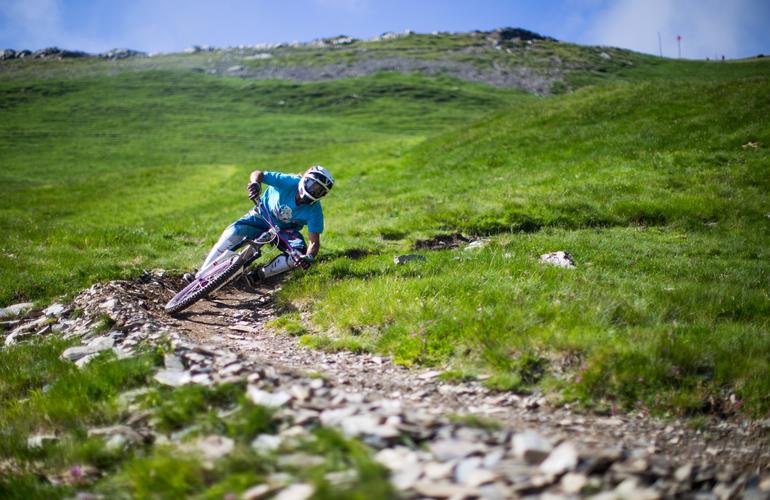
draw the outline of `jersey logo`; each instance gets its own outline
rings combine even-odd
[[[280,207],[279,205],[277,215],[276,213],[277,218],[283,222],[290,222],[292,218],[293,213],[291,207],[285,205]]]

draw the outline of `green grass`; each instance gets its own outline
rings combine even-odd
[[[287,313],[267,323],[267,326],[277,329],[282,332],[292,336],[301,336],[308,333],[307,327],[302,323],[299,313]]]
[[[0,369],[3,381],[0,391],[0,400],[2,404],[0,423],[3,438],[0,444],[0,453],[4,456],[29,456],[25,437],[32,433],[74,433],[80,437],[88,425],[96,426],[115,418],[119,409],[114,406],[114,399],[120,391],[145,383],[156,360],[152,353],[115,363],[110,360],[112,355],[104,355],[89,364],[85,370],[79,371],[72,363],[58,359],[61,352],[66,346],[66,342],[53,338],[45,341],[34,342],[5,350],[0,353]]]
[[[192,264],[226,221],[249,209],[239,190],[232,188],[255,167],[300,170],[313,161],[339,163],[339,154],[348,156],[348,174],[341,165],[334,171],[343,183],[349,175],[367,175],[356,167],[357,158],[371,156],[370,165],[376,165],[383,154],[393,155],[428,132],[480,115],[494,104],[520,98],[518,93],[500,93],[479,85],[449,86],[447,82],[391,75],[319,86],[225,80],[193,74],[153,72],[71,82],[0,83],[4,121],[0,125],[0,154],[5,169],[0,173],[0,227],[4,235],[0,243],[0,304],[28,297],[49,297],[83,287],[97,279],[134,276],[143,267]],[[280,101],[288,102],[285,113],[272,110]],[[360,98],[344,100],[356,89]],[[279,159],[277,152],[291,151]],[[335,89],[336,97],[325,90]]]
[[[135,358],[118,361],[110,354],[101,355],[80,371],[70,362],[61,360],[59,356],[68,343],[54,337],[7,348],[0,351],[0,457],[6,467],[0,478],[0,495],[4,498],[22,498],[63,497],[74,492],[70,486],[53,484],[40,478],[58,475],[82,464],[108,470],[131,454],[106,449],[101,439],[87,437],[88,428],[117,423],[122,411],[115,401],[120,392],[145,384],[159,359],[154,352],[147,352]],[[27,438],[36,434],[57,435],[57,440],[40,447],[29,447]]]
[[[299,440],[285,440],[278,452],[255,451],[249,443],[259,434],[276,434],[282,422],[271,409],[252,404],[246,397],[244,384],[227,384],[211,388],[190,385],[175,389],[151,384],[151,375],[163,358],[157,350],[146,350],[134,359],[117,360],[111,355],[102,355],[81,370],[58,357],[68,343],[52,337],[0,350],[0,497],[5,498],[67,498],[84,491],[116,498],[170,498],[193,495],[208,499],[236,495],[257,484],[272,482],[271,475],[277,473],[288,474],[289,482],[305,481],[315,486],[318,498],[383,498],[393,494],[384,468],[373,461],[371,450],[357,441],[345,439],[334,430],[316,427]],[[231,437],[237,445],[231,454],[211,464],[204,463],[196,454],[173,445],[136,444],[122,449],[109,449],[102,437],[88,437],[88,429],[119,424],[129,415],[117,397],[122,392],[149,384],[150,390],[134,399],[134,411],[149,411],[149,420],[156,431],[169,435],[184,430],[186,440],[213,434]],[[279,460],[281,454],[302,453],[321,458],[319,465],[311,467],[282,465]],[[27,438],[36,434],[56,435],[57,439],[40,447],[28,446]],[[348,483],[332,483],[328,474],[341,471],[353,472]],[[88,470],[98,471],[97,475],[75,474]]]
[[[582,89],[547,99],[450,79],[383,73],[364,78],[306,84],[249,81],[208,76],[198,72],[147,70],[142,64],[159,64],[166,59],[134,61],[112,77],[100,75],[96,63],[39,64],[40,80],[33,64],[0,84],[0,160],[0,303],[70,294],[98,280],[137,276],[142,268],[159,267],[180,270],[196,266],[223,227],[249,208],[243,193],[246,176],[253,167],[297,172],[312,162],[327,165],[339,181],[324,205],[328,223],[318,267],[289,277],[278,299],[311,312],[307,325],[290,314],[274,323],[316,348],[385,352],[403,364],[441,366],[456,374],[488,373],[487,385],[499,390],[548,389],[564,398],[601,406],[608,401],[676,413],[735,412],[763,415],[770,411],[768,319],[768,233],[770,69],[766,60],[722,63],[666,60],[622,51],[543,42],[494,57],[530,57],[532,66],[551,55],[575,63],[569,86]],[[395,267],[392,255],[407,252],[415,240],[453,231],[490,238],[484,250],[422,252],[428,260]],[[413,52],[428,57],[466,42],[456,38],[409,37],[371,49]],[[545,268],[536,259],[541,253],[564,249],[576,256],[577,270]],[[203,414],[210,413],[205,398],[191,393],[178,403]],[[189,424],[170,413],[164,417],[169,427]],[[733,392],[741,403],[732,408],[723,404]],[[170,65],[196,60],[165,55]]]
[[[292,280],[283,292],[298,301],[316,300],[314,320],[328,332],[324,339],[306,339],[306,343],[328,349],[340,347],[393,353],[401,363],[466,367],[468,363],[491,368],[496,374],[486,383],[496,388],[525,390],[534,384],[561,389],[566,397],[593,402],[604,399],[686,413],[747,411],[762,414],[770,409],[770,373],[765,362],[770,352],[768,337],[768,200],[770,126],[764,116],[770,107],[768,78],[753,78],[745,81],[681,82],[674,91],[665,83],[619,84],[521,104],[514,113],[504,112],[458,131],[436,136],[414,147],[403,161],[404,171],[379,190],[363,179],[359,192],[379,192],[380,197],[355,198],[341,216],[344,226],[357,228],[351,244],[380,239],[382,254],[358,260],[338,257],[312,275]],[[487,250],[426,254],[428,261],[394,268],[389,253],[405,250],[403,244],[434,231],[460,231],[493,237]],[[559,249],[570,250],[579,262],[577,271],[543,268],[536,256]],[[385,221],[367,222],[372,209],[390,215]],[[741,401],[733,408],[722,406],[730,392]],[[397,231],[403,243],[399,247],[390,235]],[[758,149],[742,147],[751,141],[764,145]]]
[[[502,423],[490,417],[472,415],[474,414],[469,414],[465,415],[449,415],[449,420],[452,422],[457,424],[480,429],[493,431],[502,429]]]

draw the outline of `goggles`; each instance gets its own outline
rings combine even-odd
[[[308,176],[304,181],[304,187],[306,192],[311,196],[316,199],[322,197],[328,193],[329,188],[314,178]]]

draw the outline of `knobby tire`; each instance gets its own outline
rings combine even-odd
[[[174,314],[187,308],[199,300],[209,295],[228,282],[242,267],[243,263],[241,258],[236,258],[232,264],[219,274],[209,281],[204,286],[174,303],[174,300],[179,294],[173,298],[169,302],[165,307],[166,314]]]

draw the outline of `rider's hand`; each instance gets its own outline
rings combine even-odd
[[[253,182],[248,184],[247,189],[248,194],[250,199],[252,199],[258,197],[260,193],[261,189],[260,183]]]
[[[297,263],[297,267],[301,267],[303,269],[308,269],[311,265],[313,263],[314,259],[313,255],[307,254],[302,256],[301,256],[300,260]]]

